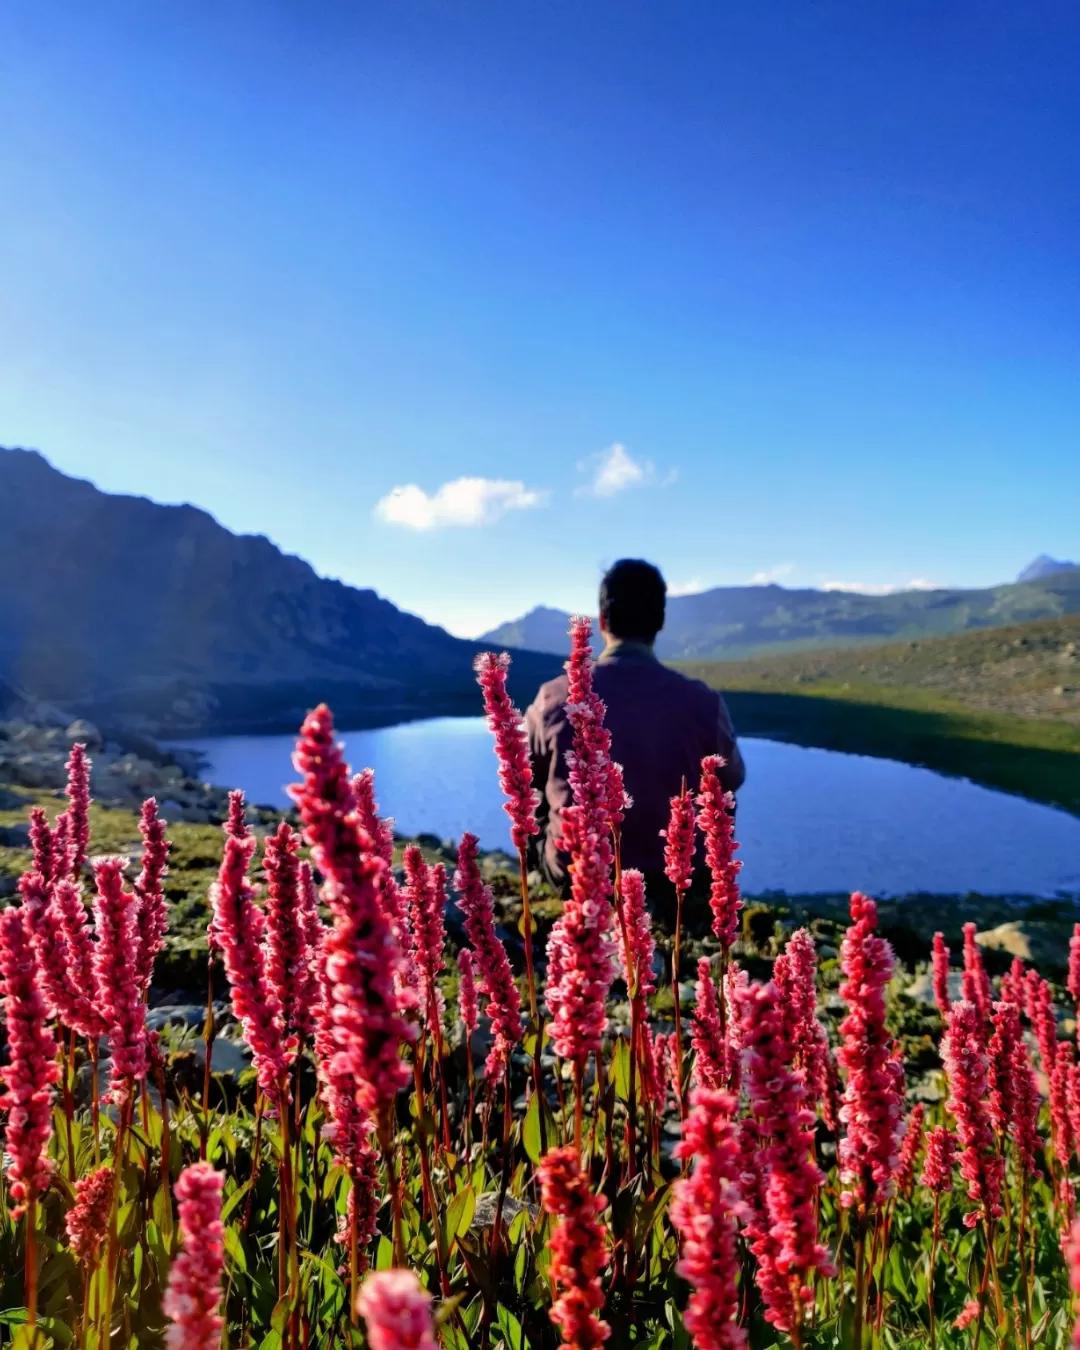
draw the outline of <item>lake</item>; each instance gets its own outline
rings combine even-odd
[[[739,797],[738,832],[746,893],[775,889],[807,893],[860,889],[880,895],[914,892],[1054,895],[1060,892],[1080,895],[1080,818],[1048,807],[897,762],[749,738],[742,741],[749,777]],[[487,848],[509,848],[508,823],[502,810],[491,737],[482,718],[441,718],[342,734],[353,769],[374,768],[380,807],[406,835],[426,831],[451,840],[470,828]],[[221,785],[243,788],[252,803],[286,805],[284,785],[293,780],[291,736],[253,736],[184,741],[206,755],[208,779]]]

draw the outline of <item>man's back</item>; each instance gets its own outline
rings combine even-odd
[[[678,792],[684,775],[691,788],[696,788],[703,756],[719,753],[729,762],[724,774],[724,786],[733,791],[743,782],[744,769],[726,706],[718,693],[660,664],[647,645],[630,642],[613,645],[598,659],[593,686],[607,708],[605,723],[611,733],[613,757],[622,765],[626,790],[634,800],[623,830],[622,864],[653,874],[663,869],[663,841],[658,834],[667,824],[670,797]],[[526,717],[536,785],[543,795],[541,810],[545,834],[545,870],[554,879],[561,877],[563,861],[555,848],[562,809],[571,801],[565,755],[572,747],[572,736],[565,712],[567,682],[565,676],[542,686]]]

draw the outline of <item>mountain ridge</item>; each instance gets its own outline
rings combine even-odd
[[[0,498],[6,509],[0,540],[0,567],[21,583],[0,589],[0,678],[29,697],[60,705],[107,725],[159,735],[295,729],[309,706],[325,697],[343,727],[480,709],[471,665],[482,644],[458,638],[396,607],[373,590],[322,577],[304,560],[281,550],[263,535],[235,535],[200,508],[99,491],[95,484],[63,474],[37,451],[0,448]],[[558,668],[547,655],[522,652],[511,674],[522,698]]]

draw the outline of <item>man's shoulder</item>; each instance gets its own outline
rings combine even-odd
[[[679,689],[684,696],[691,693],[700,701],[715,704],[719,702],[720,694],[702,681],[666,665],[661,665],[659,669],[663,671],[663,679],[668,686],[674,689]]]
[[[564,674],[541,685],[529,711],[546,718],[557,715],[565,705],[568,699],[568,676]]]

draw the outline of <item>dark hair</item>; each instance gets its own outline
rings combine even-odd
[[[599,613],[606,629],[614,638],[652,643],[665,622],[666,585],[660,571],[653,565],[643,560],[623,559],[616,562],[602,577],[599,594]]]

